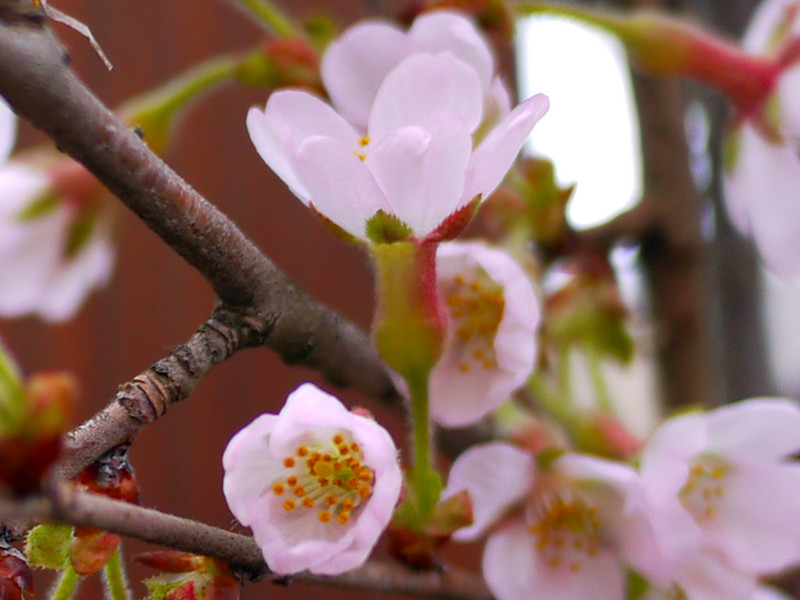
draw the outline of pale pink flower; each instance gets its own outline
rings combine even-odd
[[[0,168],[0,191],[3,197],[0,203],[0,315],[12,318],[32,313],[51,321],[61,321],[71,318],[81,306],[90,292],[106,284],[112,274],[115,253],[111,238],[112,220],[109,206],[104,201],[93,201],[87,205],[79,195],[72,197],[67,189],[57,189],[51,173],[43,168],[15,160]]]
[[[430,382],[430,409],[432,418],[442,425],[450,427],[466,426],[480,419],[509,399],[512,393],[526,382],[533,369],[537,347],[537,329],[540,315],[539,303],[530,280],[518,263],[505,252],[479,243],[449,242],[438,246],[436,261],[438,287],[448,313],[449,322],[443,355],[432,372]]]
[[[365,561],[391,517],[399,497],[402,479],[395,446],[389,434],[373,420],[350,412],[334,397],[308,383],[291,393],[279,415],[263,414],[233,437],[223,455],[224,477],[223,490],[231,511],[242,524],[250,527],[270,569],[279,574],[293,574],[304,570],[323,575],[338,574],[358,567]]]
[[[767,99],[762,114],[746,116],[729,131],[726,141],[726,156],[723,182],[729,217],[740,232],[753,238],[767,267],[778,276],[790,278],[800,275],[800,163],[797,150],[800,134],[800,66],[792,64],[779,75],[773,94]],[[743,40],[744,48],[753,54],[775,56],[800,33],[800,4],[795,0],[765,0],[758,8]]]
[[[523,600],[529,598],[548,600],[622,600],[624,596],[626,566],[630,565],[645,574],[658,574],[658,555],[638,474],[628,466],[585,455],[568,454],[556,459],[545,472],[534,475],[534,460],[531,455],[503,443],[492,443],[467,450],[454,464],[444,495],[448,496],[466,489],[472,498],[475,523],[469,528],[455,533],[456,539],[474,539],[497,517],[516,504],[521,504],[523,515],[512,518],[488,537],[483,560],[483,575],[498,600]]]
[[[655,432],[642,453],[641,473],[665,560],[671,562],[674,582],[691,598],[715,598],[736,597],[755,588],[756,576],[776,572],[800,561],[800,506],[796,501],[800,488],[800,465],[789,458],[800,450],[800,408],[789,400],[761,398],[726,406],[704,413],[687,414],[668,420]]]
[[[379,21],[366,21],[352,26],[327,48],[321,64],[322,78],[333,104],[340,113],[358,128],[365,129],[369,122],[371,107],[386,75],[405,58],[419,52],[435,53],[448,51],[472,67],[477,75],[484,104],[484,115],[490,122],[500,119],[510,111],[510,97],[500,78],[496,76],[493,56],[489,45],[471,20],[454,11],[435,11],[418,16],[407,32],[391,23]]]
[[[410,228],[410,234],[420,241],[432,234],[450,217],[473,202],[484,199],[499,185],[531,130],[548,108],[547,98],[539,94],[523,102],[491,129],[476,148],[471,136],[481,122],[484,110],[479,77],[474,68],[449,51],[436,54],[416,53],[402,60],[382,81],[373,103],[365,136],[325,102],[307,92],[290,90],[273,93],[263,111],[253,107],[248,113],[247,126],[258,153],[303,202],[336,225],[360,240],[369,241],[367,225],[378,213],[394,217]]]

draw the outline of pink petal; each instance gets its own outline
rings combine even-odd
[[[800,561],[800,507],[796,501],[800,491],[800,464],[767,464],[755,466],[739,466],[724,484],[724,496],[720,499],[716,517],[706,530],[706,535],[729,559],[732,564],[746,572],[757,573],[774,573]]]
[[[222,460],[225,473],[223,481],[223,491],[231,511],[242,524],[248,526],[254,521],[260,498],[269,484],[280,472],[280,468],[268,448],[268,439],[277,421],[277,415],[263,414],[237,433],[229,442],[223,454]]]
[[[483,96],[475,70],[448,51],[435,55],[419,53],[406,58],[387,75],[377,94],[370,117],[369,134],[373,140],[378,140],[392,131],[410,125],[427,126],[433,114],[442,112],[449,113],[463,121],[464,125],[471,133],[481,121]]]
[[[295,90],[273,92],[263,112],[255,108],[251,108],[247,117],[247,128],[258,153],[267,164],[289,187],[295,195],[307,204],[310,194],[295,172],[292,162],[293,155],[299,145],[306,139],[312,136],[322,136],[330,138],[355,149],[359,136],[356,131],[326,103],[309,93]]]
[[[415,20],[409,32],[411,51],[436,53],[450,51],[459,59],[470,65],[478,75],[482,89],[488,91],[494,69],[494,62],[488,44],[471,21],[459,13],[443,10],[423,14]]]
[[[376,22],[368,22],[355,25],[347,30],[341,37],[330,44],[323,57],[321,67],[322,79],[333,103],[346,119],[360,127],[366,129],[371,108],[378,90],[388,72],[401,61],[408,52],[408,44],[406,34],[391,24]]]
[[[749,229],[768,269],[780,277],[788,279],[800,275],[800,180],[800,161],[792,144],[782,145],[768,143],[751,127],[746,124],[740,130],[739,150],[736,164],[733,170],[727,173],[723,181],[727,205],[734,221],[740,228],[749,221]]]
[[[328,138],[312,137],[304,141],[298,150],[293,163],[295,170],[309,192],[310,200],[316,210],[337,225],[356,237],[366,241],[365,223],[380,209],[392,215],[392,208],[388,203],[382,191],[365,165],[354,153],[356,146],[344,146]]]
[[[16,116],[4,100],[0,97],[0,166],[4,163],[10,154],[16,140],[17,124]]]
[[[532,455],[503,442],[495,442],[472,447],[460,455],[452,466],[443,498],[448,497],[464,490],[468,491],[473,503],[473,525],[455,532],[454,538],[463,541],[473,540],[482,535],[486,529],[514,504],[522,500],[531,490],[535,476],[535,465]]]
[[[674,498],[688,480],[689,470],[687,462],[705,449],[707,444],[707,432],[703,414],[688,414],[668,419],[656,430],[648,441],[642,453],[640,471],[646,487],[653,496],[659,498]]]
[[[437,422],[448,427],[460,427],[476,422],[508,400],[511,394],[526,381],[532,370],[536,353],[536,329],[538,325],[538,301],[529,279],[520,267],[507,253],[475,243],[445,243],[440,245],[437,254],[438,281],[442,282],[466,275],[480,269],[503,288],[503,314],[495,336],[491,343],[495,353],[496,366],[490,369],[476,368],[465,371],[459,368],[463,357],[454,349],[455,333],[450,331],[443,355],[431,375],[430,387],[431,416]]]
[[[289,395],[279,414],[279,420],[272,430],[269,441],[270,453],[279,460],[288,455],[293,456],[299,435],[306,435],[307,431],[351,430],[353,416],[337,398],[321,390],[312,384],[306,382]]]
[[[445,113],[437,113],[425,127],[409,126],[393,131],[381,139],[373,150],[368,150],[366,163],[384,194],[395,215],[411,227],[418,238],[423,238],[451,213],[462,194],[464,174],[471,150],[471,139],[469,133],[459,120]]]
[[[727,405],[708,412],[706,416],[708,431],[708,451],[750,462],[777,460],[795,453],[800,449],[800,408],[794,401],[777,398],[759,398]]]
[[[491,535],[487,541],[484,552],[482,566],[484,579],[497,600],[527,600],[535,597],[544,600],[552,600],[541,596],[534,596],[533,591],[539,586],[538,575],[533,568],[536,562],[534,541],[523,521],[518,520]]]
[[[467,179],[461,204],[466,204],[480,194],[484,199],[501,183],[535,124],[549,109],[549,101],[546,96],[539,94],[530,98],[515,108],[490,132],[473,153],[467,171]]]
[[[107,284],[112,274],[115,255],[115,250],[111,240],[110,224],[107,219],[108,215],[99,215],[90,238],[74,257],[68,260],[61,256],[58,267],[48,285],[46,294],[42,297],[39,312],[44,319],[51,321],[63,321],[72,317],[78,310],[86,299],[90,292]]]

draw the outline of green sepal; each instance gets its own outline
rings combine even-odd
[[[368,239],[374,243],[379,244],[386,244],[409,240],[413,230],[406,224],[395,216],[389,214],[381,209],[366,222],[365,233]]]
[[[649,581],[643,576],[637,572],[630,569],[627,574],[625,597],[626,600],[639,600],[645,596],[651,586]]]
[[[50,193],[46,193],[37,198],[16,215],[16,221],[19,223],[26,223],[43,217],[53,212],[57,207],[59,203],[59,198],[55,195]]]
[[[542,473],[549,471],[553,463],[559,458],[565,454],[565,450],[558,448],[547,448],[537,453],[535,456],[537,466]]]
[[[25,551],[29,565],[33,567],[62,570],[71,566],[69,550],[75,528],[69,525],[51,523],[39,524],[31,530],[26,538]]]
[[[83,210],[71,224],[68,230],[66,243],[64,249],[64,257],[67,259],[73,259],[86,245],[95,227],[97,220],[97,215],[96,210]]]
[[[592,323],[587,333],[586,343],[595,346],[601,356],[615,358],[620,364],[629,365],[634,355],[634,342],[622,320],[604,315],[598,315]]]

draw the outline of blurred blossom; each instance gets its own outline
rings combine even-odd
[[[758,576],[777,572],[800,561],[800,508],[796,501],[800,488],[800,464],[789,459],[800,450],[800,408],[789,400],[764,398],[746,401],[703,413],[693,413],[670,419],[655,432],[642,453],[641,473],[667,564],[671,564],[672,580],[692,600],[747,598],[755,587]]]
[[[235,435],[224,452],[224,493],[231,511],[242,524],[250,527],[270,569],[279,574],[291,574],[306,570],[316,574],[331,575],[354,569],[364,563],[392,515],[400,493],[402,478],[393,441],[387,432],[371,419],[349,411],[336,399],[310,384],[304,384],[289,396],[280,414],[263,414]]]
[[[766,0],[758,8],[742,42],[746,50],[757,55],[777,57],[783,69],[775,84],[772,95],[764,101],[758,113],[741,115],[728,133],[725,143],[724,187],[729,217],[740,232],[753,238],[769,270],[784,278],[800,276],[800,161],[797,156],[800,139],[800,70],[796,63],[800,17],[800,3],[795,0]]]
[[[51,321],[67,320],[74,315],[91,291],[106,284],[113,268],[114,251],[110,241],[111,227],[110,207],[101,199],[102,187],[83,167],[66,158],[51,156],[6,162],[12,147],[15,134],[15,121],[3,104],[0,108],[0,164],[0,226],[0,316],[15,317],[33,313]]]
[[[431,416],[434,420],[445,426],[458,427],[468,425],[482,418],[508,400],[513,392],[525,383],[533,369],[537,348],[537,331],[539,320],[539,303],[530,280],[521,267],[505,252],[476,243],[451,243],[440,244],[437,253],[437,280],[449,317],[448,331],[443,355],[431,374],[430,387]]]
[[[474,539],[489,525],[516,504],[523,512],[489,535],[483,558],[483,574],[490,588],[499,600],[521,600],[533,597],[548,600],[582,600],[589,597],[599,600],[620,600],[624,597],[626,565],[632,566],[642,573],[660,576],[657,548],[638,473],[626,465],[581,454],[563,454],[537,473],[533,456],[504,443],[492,443],[472,448],[460,456],[452,468],[445,496],[467,489],[473,499],[474,525],[458,532],[453,536],[462,540]]]

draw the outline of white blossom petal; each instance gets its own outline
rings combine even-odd
[[[471,142],[469,133],[460,120],[447,113],[436,113],[425,127],[408,126],[393,131],[382,138],[373,149],[367,152],[366,165],[373,174],[394,214],[413,229],[417,237],[423,238],[452,213],[462,194],[464,182],[464,175],[471,150]]]
[[[368,168],[355,154],[353,149],[344,146],[329,138],[314,136],[305,140],[298,150],[293,162],[293,166],[309,192],[310,202],[316,210],[334,223],[359,239],[366,240],[366,224],[380,209],[392,215],[392,209]]]
[[[442,10],[429,13],[425,13],[415,20],[408,34],[411,52],[420,51],[435,53],[447,51],[451,52],[459,59],[470,65],[477,73],[482,89],[488,92],[493,77],[494,61],[488,44],[472,22],[461,14],[451,11]]]
[[[446,112],[462,120],[466,128],[471,132],[478,126],[482,115],[483,98],[478,77],[472,68],[449,52],[443,52],[435,55],[419,53],[406,58],[387,75],[376,96],[369,122],[369,136],[374,139],[379,139],[397,129],[411,125],[426,126],[435,113]]]
[[[451,468],[447,484],[442,496],[447,498],[464,490],[468,491],[473,505],[473,525],[456,531],[453,537],[458,540],[465,541],[473,540],[479,537],[506,511],[514,504],[521,501],[532,489],[535,476],[535,463],[532,455],[505,443],[495,442],[472,447],[460,455]]]
[[[333,41],[326,50],[321,63],[321,73],[323,81],[333,103],[346,119],[363,129],[367,127],[370,111],[379,88],[385,77],[408,53],[408,42],[405,33],[392,24],[372,21],[360,23],[350,28],[339,38]]]
[[[534,125],[542,118],[549,108],[549,101],[546,96],[539,94],[526,100],[514,109],[493,129],[473,152],[467,172],[467,179],[461,205],[466,204],[480,194],[485,199],[502,181],[531,131]]]

